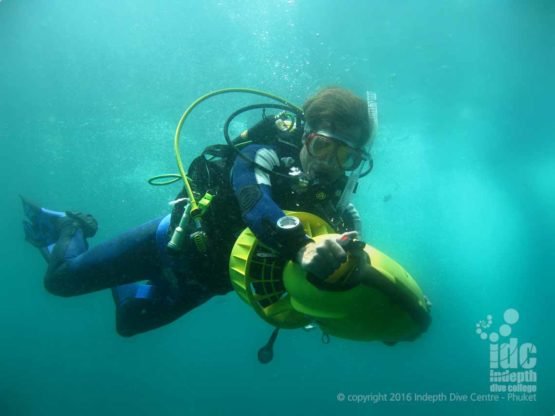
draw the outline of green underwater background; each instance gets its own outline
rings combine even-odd
[[[2,186],[0,325],[0,415],[335,415],[555,415],[555,337],[554,333],[555,227],[555,3],[549,0],[343,1],[320,0],[92,1],[45,0],[0,0],[0,159]],[[272,331],[235,293],[217,297],[168,326],[131,338],[120,338],[115,331],[113,302],[109,290],[75,298],[56,298],[45,291],[41,280],[46,266],[38,251],[23,240],[20,194],[53,209],[91,212],[101,224],[93,245],[166,212],[180,186],[150,187],[145,179],[160,173],[176,172],[172,139],[180,115],[191,102],[209,91],[230,87],[251,87],[275,93],[299,104],[321,87],[342,85],[362,96],[370,89],[378,95],[380,128],[373,151],[375,170],[361,182],[354,200],[364,216],[364,239],[406,266],[433,303],[433,324],[419,340],[390,347],[380,343],[363,343],[333,338],[323,345],[320,331],[281,331],[272,364],[261,365],[255,355]],[[503,322],[503,312],[514,307],[520,314],[511,336],[536,347],[537,401],[476,402],[469,396],[489,393],[490,341],[479,338],[476,325],[491,314],[494,332]],[[211,99],[195,110],[184,126],[181,150],[187,164],[208,144],[223,142],[222,125],[230,113],[245,104],[266,101],[248,95],[232,94]],[[443,395],[448,399],[433,403],[427,397]]]

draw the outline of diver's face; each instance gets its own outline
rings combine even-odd
[[[303,170],[311,179],[317,179],[326,182],[332,182],[340,178],[347,171],[355,169],[360,163],[362,159],[362,152],[341,141],[335,139],[328,135],[312,132],[307,134],[303,138],[303,146],[300,153],[300,159]],[[342,137],[348,135],[338,132],[338,135]],[[351,131],[351,134],[355,133]]]
[[[303,171],[307,174],[310,179],[318,179],[324,182],[332,182],[340,178],[344,173],[336,161],[333,151],[326,155],[317,157],[312,154],[308,149],[309,144],[306,139],[300,153],[300,160]]]

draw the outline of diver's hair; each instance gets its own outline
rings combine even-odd
[[[331,86],[322,89],[304,103],[303,108],[306,121],[311,129],[321,129],[323,123],[329,123],[332,131],[347,130],[358,127],[361,131],[360,137],[355,138],[358,142],[352,144],[358,147],[364,146],[368,141],[371,136],[374,123],[370,118],[366,101],[365,101],[348,90],[340,87]]]

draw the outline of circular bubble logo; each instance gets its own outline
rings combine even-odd
[[[488,340],[492,343],[497,343],[501,337],[509,337],[512,332],[512,325],[516,324],[519,320],[519,312],[513,308],[508,308],[503,314],[504,323],[500,325],[497,331],[487,331],[493,324],[493,318],[491,314],[488,314],[485,319],[481,320],[476,323],[476,334],[483,340]]]

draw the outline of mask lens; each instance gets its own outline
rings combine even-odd
[[[323,136],[317,135],[313,135],[310,139],[308,143],[308,150],[310,154],[314,157],[319,158],[323,158],[329,155],[333,151],[334,145],[333,141]]]
[[[351,170],[356,169],[359,165],[361,161],[361,156],[360,152],[345,145],[339,145],[336,153],[337,157],[337,161],[340,167],[345,170]]]

